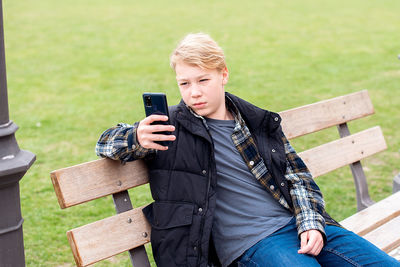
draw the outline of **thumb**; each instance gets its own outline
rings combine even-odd
[[[303,232],[300,236],[301,240],[299,253],[304,253],[304,248],[306,247],[307,243],[308,236],[307,232]]]

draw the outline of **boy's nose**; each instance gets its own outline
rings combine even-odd
[[[201,91],[195,84],[192,88],[191,92],[191,96],[193,97],[197,97],[201,96]]]

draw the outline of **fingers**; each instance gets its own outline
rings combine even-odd
[[[149,149],[163,150],[167,150],[168,148],[167,146],[163,146],[154,142],[165,141],[175,141],[176,137],[173,135],[152,134],[151,134],[147,135],[142,135],[142,137],[141,138],[137,137],[139,144],[143,147]]]
[[[303,253],[307,253],[309,249],[309,246],[307,246],[308,236],[308,232],[303,232],[300,237],[301,238],[300,247],[300,251],[299,249],[298,253],[303,254]]]
[[[163,150],[167,150],[168,148],[167,146],[163,146],[158,144],[154,142],[161,141],[173,141],[177,138],[173,135],[166,135],[159,132],[172,132],[176,129],[173,125],[169,125],[157,124],[152,125],[153,122],[158,121],[167,121],[169,117],[161,115],[152,115],[147,117],[140,122],[138,126],[136,134],[137,134],[137,139],[140,145],[145,148],[150,149]]]
[[[162,121],[168,121],[168,117],[163,115],[151,115],[147,117],[140,122],[139,125],[140,130],[143,130],[149,132],[156,132],[169,131],[171,132],[175,130],[175,127],[171,125],[160,124],[156,124],[152,125],[153,122]]]
[[[319,255],[319,254],[321,251],[323,247],[323,240],[319,240],[318,239],[314,240],[312,248],[309,252],[308,254],[315,256]],[[311,239],[310,240],[311,242]]]
[[[168,146],[163,146],[159,144],[155,143],[151,143],[148,145],[142,146],[149,149],[162,150],[160,151],[168,150]]]
[[[319,255],[324,245],[323,240],[322,234],[317,230],[311,230],[304,232],[300,235],[301,241],[301,247],[298,253],[303,254],[307,254],[315,256]]]
[[[150,134],[150,135],[142,137],[142,141],[140,142],[139,140],[140,145],[145,148],[151,149],[162,150],[167,150],[168,148],[167,146],[163,146],[154,142],[167,141],[173,141],[177,138],[173,135],[154,134]]]
[[[157,124],[153,125],[146,125],[148,131],[153,133],[162,132],[171,132],[175,131],[175,127],[172,125],[166,125]]]
[[[156,121],[168,121],[168,116],[162,115],[151,115],[142,120],[142,122],[145,122],[146,124],[150,124]]]

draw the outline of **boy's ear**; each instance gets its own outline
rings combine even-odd
[[[228,81],[229,76],[229,72],[226,66],[222,71],[223,79],[223,85],[226,85]]]

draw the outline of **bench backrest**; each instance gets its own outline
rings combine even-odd
[[[127,190],[148,182],[147,170],[145,164],[139,160],[122,165],[118,162],[107,159],[102,159],[51,172],[51,177],[61,208],[66,208],[112,194],[118,215],[114,216],[83,226],[70,230],[67,234],[77,266],[85,266],[126,251],[130,251],[130,255],[134,266],[150,266],[143,245],[150,241],[150,227],[143,215],[140,207],[132,209]],[[338,127],[341,138],[299,153],[315,178],[343,166],[350,165],[354,176],[357,192],[358,208],[362,209],[373,203],[369,197],[364,174],[359,160],[386,149],[386,144],[380,127],[375,127],[350,135],[347,126],[347,122],[373,114],[374,110],[368,92],[364,90],[359,92],[281,112],[283,130],[288,138],[291,139],[334,126]]]

